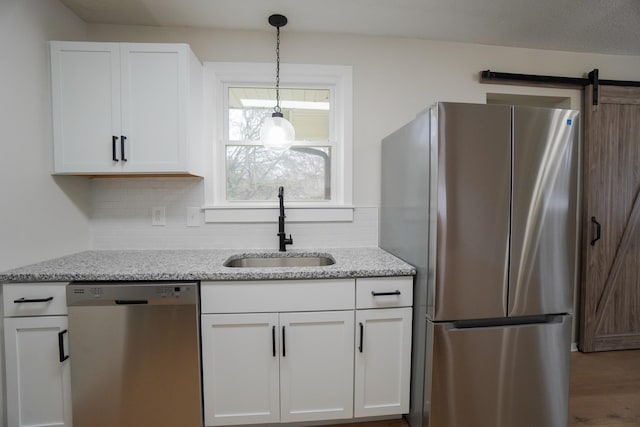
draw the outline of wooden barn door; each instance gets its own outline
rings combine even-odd
[[[600,86],[600,101],[598,106],[591,106],[592,87],[588,86],[585,92],[584,200],[583,219],[582,274],[580,318],[580,350],[585,352],[640,348],[640,102],[640,87]]]

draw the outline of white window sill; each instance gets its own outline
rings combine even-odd
[[[279,207],[242,207],[210,206],[204,208],[205,218],[205,223],[274,223],[278,222],[279,212]],[[293,207],[285,207],[286,221],[290,223],[301,222],[353,222],[354,206],[298,207]]]

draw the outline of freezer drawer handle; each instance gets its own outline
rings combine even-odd
[[[59,356],[59,362],[63,362],[69,358],[68,354],[65,355],[64,348],[64,343],[63,338],[64,334],[68,333],[68,329],[66,329],[58,333]]]
[[[398,290],[396,290],[392,292],[379,292],[371,291],[372,296],[384,296],[397,295],[401,295],[401,292]]]
[[[597,241],[600,240],[601,236],[601,224],[597,221],[595,216],[592,216],[591,219],[592,224],[595,224],[596,228],[596,234],[595,238],[591,240],[590,244],[592,245],[590,246],[594,246]]]
[[[364,336],[363,338],[364,332],[364,326],[362,322],[359,322],[360,336],[359,346],[358,349],[361,354],[363,351],[363,344]]]
[[[53,296],[46,298],[26,299],[25,297],[14,300],[14,303],[18,304],[23,303],[37,303],[48,302],[52,301],[54,297]]]

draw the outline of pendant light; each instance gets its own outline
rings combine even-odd
[[[276,105],[271,116],[264,119],[261,127],[260,140],[264,147],[273,151],[281,152],[285,151],[291,147],[295,140],[295,131],[292,124],[284,118],[281,112],[280,103],[279,85],[280,79],[280,28],[286,25],[288,21],[286,17],[278,14],[274,14],[269,17],[268,22],[277,29],[276,60]]]

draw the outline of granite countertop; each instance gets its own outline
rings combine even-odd
[[[82,281],[175,280],[258,280],[281,279],[311,279],[390,276],[406,276],[415,274],[415,268],[380,248],[331,248],[333,249],[291,250],[281,254],[276,250],[254,249],[153,250],[124,250],[88,251],[34,264],[0,273],[0,282]],[[229,257],[245,254],[267,256],[325,255],[330,254],[335,260],[335,264],[329,266],[315,267],[235,268],[222,266]]]

